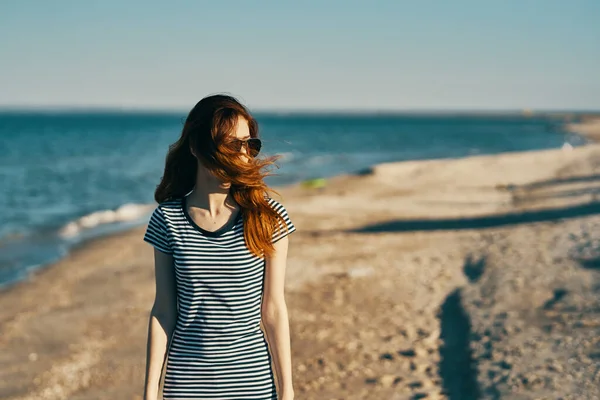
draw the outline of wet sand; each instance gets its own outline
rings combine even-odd
[[[278,189],[298,231],[291,236],[286,287],[291,326],[294,379],[297,399],[433,399],[492,398],[529,399],[543,398],[586,399],[600,398],[600,221],[600,144],[565,150],[551,150],[465,158],[381,164],[360,175],[341,176],[328,180],[326,188],[309,190],[298,185]],[[141,240],[145,226],[88,242],[61,261],[0,294],[0,399],[141,399],[148,315],[154,295],[152,248]]]

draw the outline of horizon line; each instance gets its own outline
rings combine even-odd
[[[422,107],[414,108],[346,108],[340,107],[318,108],[269,108],[265,107],[257,108],[248,107],[250,112],[259,114],[296,115],[328,115],[332,114],[351,115],[392,115],[415,114],[436,114],[440,115],[449,114],[503,114],[531,116],[543,114],[600,114],[600,109],[562,108],[470,108],[463,107],[431,108]],[[12,112],[17,113],[137,113],[145,114],[150,113],[170,114],[183,113],[187,114],[191,108],[146,106],[142,107],[122,106],[108,106],[48,105],[0,105],[0,113]]]

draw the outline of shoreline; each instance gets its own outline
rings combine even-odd
[[[596,115],[583,115],[580,122],[566,124],[566,128],[569,130],[594,141],[600,141],[600,116]]]
[[[600,322],[590,310],[600,296],[593,289],[600,279],[593,268],[582,268],[567,257],[580,242],[565,236],[593,236],[600,224],[595,193],[599,190],[600,144],[590,144],[568,150],[545,150],[378,164],[363,174],[336,176],[320,189],[306,189],[299,183],[276,188],[298,230],[290,239],[286,285],[292,340],[292,358],[296,393],[304,399],[340,398],[355,399],[447,398],[447,393],[496,391],[507,396],[552,393],[591,399],[598,387],[588,362],[599,343],[585,335],[600,337]],[[152,250],[141,238],[146,224],[84,242],[63,259],[35,272],[32,277],[0,291],[1,348],[0,397],[12,400],[39,399],[141,399],[145,356],[147,320],[154,294]],[[588,325],[569,325],[573,313]],[[547,365],[548,348],[560,355]],[[468,374],[456,374],[456,364]],[[564,338],[564,347],[551,347]],[[571,350],[567,342],[582,344]]]
[[[64,256],[58,256],[61,251],[60,247],[67,246],[67,252],[71,252],[75,248],[93,240],[126,231],[145,224],[145,219],[150,216],[139,212],[144,209],[152,209],[155,205],[154,203],[144,204],[133,204],[137,210],[132,210],[129,203],[121,207],[129,206],[128,210],[122,210],[128,213],[135,212],[132,216],[123,215],[119,216],[120,209],[97,210],[81,217],[66,221],[61,228],[56,231],[57,238],[52,238],[56,243],[56,249],[47,251],[48,257],[37,257],[34,265],[25,265],[18,267],[19,271],[29,270],[24,278],[9,279],[5,282],[0,282],[0,293],[14,285],[27,280],[29,276],[50,267],[60,261]],[[564,131],[574,133],[582,137],[596,141],[600,140],[600,115],[587,113],[566,113],[561,112],[551,113],[531,113],[532,118],[538,115],[546,116],[551,114],[563,121]],[[84,219],[88,225],[88,218],[105,218],[105,214],[115,214],[115,225],[101,222],[92,228],[87,228],[80,233],[84,236],[73,244],[69,244],[69,239],[60,238],[61,232],[68,234],[81,228],[79,226]],[[361,175],[361,171],[366,171],[377,168],[378,163],[360,170],[344,173],[331,177],[322,178],[325,183],[339,176]],[[438,160],[445,161],[473,157],[469,156],[459,157],[423,159],[417,161]],[[304,184],[303,182],[295,182],[273,188],[277,190]],[[386,162],[381,164],[390,164],[412,162],[411,160]],[[517,153],[526,152],[545,151],[541,150],[534,150],[516,151]],[[490,156],[513,153],[512,152],[489,154]],[[574,118],[579,118],[582,122],[572,123]],[[11,238],[7,238],[5,245],[10,244]],[[518,113],[510,113],[507,115],[523,115]],[[321,177],[311,180],[320,181]],[[17,245],[28,245],[24,242]]]

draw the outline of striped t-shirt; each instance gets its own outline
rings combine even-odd
[[[187,195],[182,198],[170,200],[159,204],[152,213],[143,239],[162,252],[173,255],[174,272],[177,286],[178,317],[168,354],[163,393],[164,399],[196,398],[211,399],[277,399],[267,341],[260,327],[265,259],[251,254],[244,242],[243,217],[240,212],[232,221],[216,231],[207,231],[196,224],[189,215],[186,205]],[[285,220],[287,231],[283,229],[275,230],[271,239],[275,242],[296,230],[283,205],[269,197],[268,202]]]

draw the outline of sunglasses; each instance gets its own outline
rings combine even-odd
[[[261,140],[257,138],[250,138],[245,140],[237,139],[233,139],[232,143],[236,151],[241,151],[243,146],[246,146],[246,151],[250,156],[255,157],[259,154],[262,146]]]

